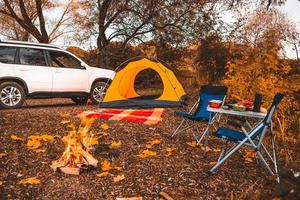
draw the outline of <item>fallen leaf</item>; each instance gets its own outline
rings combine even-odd
[[[156,156],[156,152],[148,150],[147,148],[146,150],[145,150],[139,154],[137,156],[141,158],[144,158],[152,156]]]
[[[221,152],[221,149],[214,149],[213,147],[212,151],[215,153],[217,153]]]
[[[17,176],[17,178],[19,178],[23,176],[22,174],[18,173]]]
[[[171,152],[177,149],[175,148],[166,148],[165,151],[170,152]]]
[[[41,145],[41,144],[39,140],[34,139],[30,139],[29,141],[28,139],[27,146],[27,147],[34,150],[42,146]]]
[[[6,157],[8,155],[5,153],[0,153],[0,158]]]
[[[125,175],[123,174],[119,174],[121,175],[116,175],[118,176],[113,177],[113,181],[116,182],[118,182],[124,179],[125,179]]]
[[[59,122],[62,124],[68,124],[72,121],[68,120],[64,120],[64,121]]]
[[[253,150],[249,150],[249,152],[248,150],[245,156],[244,155],[244,160],[246,163],[250,163],[253,162],[253,158],[254,159],[256,154],[255,153]]]
[[[214,165],[218,162],[213,161],[208,163],[211,165]]]
[[[38,153],[43,152],[44,152],[46,151],[42,149],[38,149],[42,146],[41,142],[44,141],[48,141],[52,142],[54,141],[54,137],[51,135],[44,134],[42,135],[32,135],[28,137],[27,146],[29,149],[33,150]]]
[[[155,145],[161,144],[163,142],[161,140],[157,139],[153,139],[152,141],[148,142],[148,145],[147,143],[146,148],[151,148]]]
[[[108,175],[109,174],[106,170],[106,172],[102,172],[97,174],[98,177],[104,177]]]
[[[24,179],[20,181],[19,180],[19,184],[24,184],[22,185],[31,184],[40,184],[40,180],[36,177],[32,177],[30,178]]]
[[[105,132],[102,131],[102,132],[95,133],[96,135],[105,136],[109,135],[109,133]]]
[[[155,130],[155,128],[153,127],[149,127],[150,130]]]
[[[188,145],[194,148],[197,146],[197,142],[195,141],[190,141],[192,142],[187,142]]]
[[[101,164],[101,167],[102,171],[108,171],[112,169],[110,162],[108,160],[104,160]]]
[[[100,126],[103,130],[108,130],[109,128],[109,126],[105,123]]]
[[[165,154],[164,155],[168,157],[168,156],[172,155],[173,151],[177,150],[175,149],[177,148],[166,148],[165,150]]]
[[[41,135],[40,138],[44,141],[49,141],[53,142],[54,141],[54,137],[51,135]]]
[[[36,153],[44,153],[46,151],[43,149],[38,149],[34,150]]]
[[[121,171],[122,168],[120,167],[115,167],[112,169],[119,171]]]
[[[212,149],[208,146],[206,146],[206,152],[209,152],[213,150],[214,149]],[[201,145],[200,148],[202,151],[205,151],[205,146],[203,145]]]
[[[11,135],[11,137],[9,137],[13,140],[18,141],[23,141],[23,139],[15,135]]]
[[[3,184],[2,180],[1,182],[0,180],[0,186],[4,185]]]
[[[60,117],[64,118],[72,116],[71,115],[71,114],[67,112],[61,112],[63,113],[59,113]]]
[[[162,143],[162,141],[158,139],[155,139],[151,141],[151,145],[157,145],[161,143]]]
[[[121,147],[121,141],[117,142],[113,141],[110,145],[109,147],[112,149],[117,149]]]

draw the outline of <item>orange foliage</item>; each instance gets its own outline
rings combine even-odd
[[[279,54],[279,48],[277,44],[272,42],[271,37],[266,36],[264,41],[255,48],[248,47],[247,50],[243,51],[241,56],[232,60],[228,63],[226,77],[224,82],[230,89],[230,98],[240,100],[246,99],[249,100],[253,100],[255,93],[259,93],[263,94],[263,105],[268,108],[274,96],[278,91],[286,95],[280,106],[276,116],[279,122],[280,130],[283,137],[285,131],[282,125],[288,123],[290,126],[298,121],[300,117],[300,103],[295,94],[300,90],[300,74],[292,74],[292,67],[285,61],[280,59]],[[272,35],[272,32],[268,33]]]

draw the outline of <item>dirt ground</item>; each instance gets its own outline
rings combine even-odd
[[[269,176],[266,170],[255,161],[247,163],[243,158],[247,150],[242,150],[233,156],[212,176],[206,172],[212,167],[218,156],[217,152],[208,152],[207,158],[204,158],[200,147],[192,147],[186,144],[194,139],[190,133],[183,133],[172,138],[171,134],[179,123],[181,118],[174,116],[174,109],[167,109],[163,118],[163,123],[157,126],[148,126],[143,124],[108,121],[97,119],[91,128],[94,133],[103,131],[100,127],[103,123],[107,123],[109,127],[107,136],[101,138],[93,154],[99,161],[108,160],[115,166],[120,166],[125,179],[115,183],[111,176],[101,177],[95,176],[100,172],[100,168],[89,172],[84,172],[78,176],[74,175],[68,175],[53,171],[50,167],[51,162],[57,159],[63,154],[64,146],[60,137],[68,133],[67,125],[61,123],[63,119],[59,113],[68,112],[72,115],[68,119],[80,124],[76,114],[82,111],[95,109],[95,106],[78,106],[66,99],[47,99],[45,100],[27,100],[27,105],[20,109],[8,110],[0,110],[0,134],[1,140],[0,153],[8,154],[0,159],[0,199],[116,199],[116,197],[136,197],[140,196],[144,199],[159,199],[159,194],[162,190],[175,199],[233,199],[271,199],[276,196],[277,185],[273,178]],[[43,148],[47,151],[39,153],[34,152],[26,147],[28,136],[37,134],[49,134],[55,136],[55,142],[43,142]],[[289,163],[281,156],[279,165],[299,172],[299,142],[286,145],[291,149],[293,159]],[[140,158],[135,156],[145,149],[147,142],[156,137],[164,142],[152,149],[157,152],[157,156],[146,158]],[[23,185],[18,183],[21,179],[37,176],[41,182],[36,185]],[[113,141],[122,141],[122,146],[116,153],[104,148]],[[209,147],[220,150],[222,144],[219,139],[211,137],[209,141]],[[164,156],[164,150],[168,147],[177,148],[170,157]],[[16,135],[24,140],[19,141],[12,140],[10,135]]]

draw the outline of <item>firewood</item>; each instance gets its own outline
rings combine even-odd
[[[55,171],[57,171],[58,168],[63,167],[65,166],[63,161],[57,160],[53,161],[52,162],[52,163],[50,167]]]
[[[168,195],[168,194],[164,192],[160,192],[159,195],[165,199],[168,200],[175,200],[173,198]]]
[[[61,172],[68,174],[77,175],[81,174],[80,173],[80,168],[74,167],[60,167],[59,170],[60,168]]]
[[[81,153],[85,158],[89,164],[90,165],[95,166],[93,167],[97,167],[98,162],[99,161],[92,156],[92,155],[87,152],[83,150],[82,149]]]

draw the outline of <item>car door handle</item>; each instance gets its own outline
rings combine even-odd
[[[20,69],[20,71],[31,71],[28,69]]]
[[[59,74],[57,73],[62,73],[62,71],[54,71],[54,73]]]

